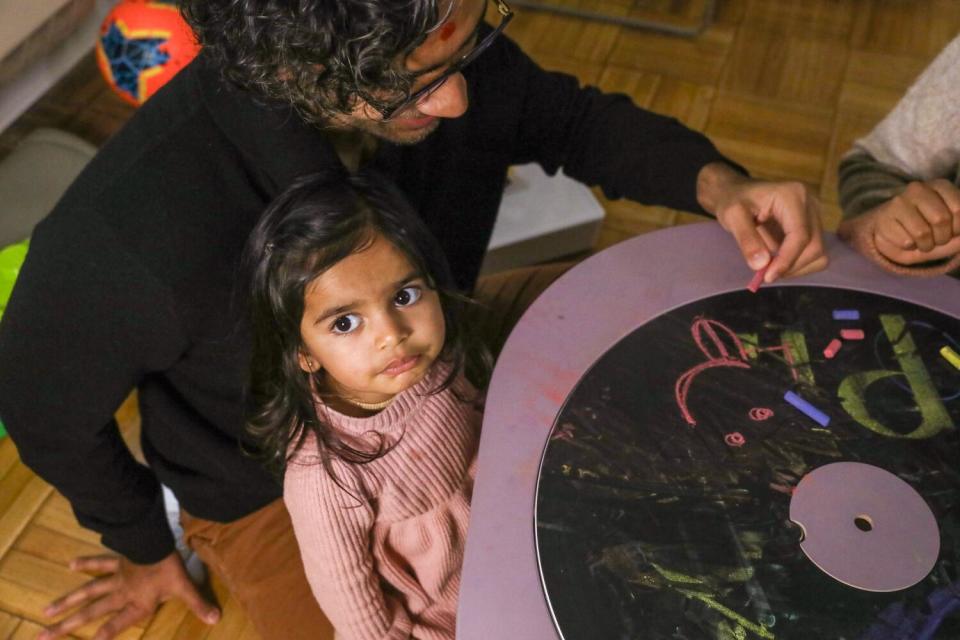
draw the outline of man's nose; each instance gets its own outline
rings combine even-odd
[[[438,88],[420,101],[417,106],[417,110],[424,115],[445,118],[456,118],[464,114],[469,104],[466,80],[460,72],[452,75]]]

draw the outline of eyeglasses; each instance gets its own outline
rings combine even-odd
[[[384,107],[372,106],[381,114],[383,122],[389,120],[395,115],[410,106],[419,102],[437,90],[452,76],[460,72],[484,52],[503,31],[515,15],[508,5],[502,0],[494,0],[497,9],[502,18],[498,27],[479,42],[463,57],[449,66],[444,73],[414,93],[392,105]]]

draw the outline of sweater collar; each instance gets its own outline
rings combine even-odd
[[[406,421],[415,416],[427,398],[436,392],[450,372],[450,364],[437,360],[419,382],[397,395],[389,405],[381,411],[369,417],[354,417],[345,415],[320,403],[318,409],[322,419],[327,419],[336,429],[356,435],[360,435],[373,431],[386,435],[402,433]]]
[[[220,130],[256,170],[263,173],[271,180],[273,188],[277,193],[299,176],[321,168],[339,165],[340,161],[321,129],[305,122],[290,105],[259,98],[225,80],[204,51],[191,63],[192,81],[213,121]]]

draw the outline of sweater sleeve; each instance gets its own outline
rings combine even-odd
[[[866,136],[856,141],[853,147],[842,159],[838,171],[838,189],[843,218],[838,234],[856,249],[888,271],[906,275],[929,276],[955,272],[960,266],[960,254],[944,260],[915,265],[903,265],[889,260],[876,248],[873,218],[865,214],[900,194],[910,182],[945,178],[957,182],[960,163],[960,137],[952,133],[960,130],[960,36],[948,45],[920,76],[890,113]]]
[[[525,87],[519,136],[517,162],[537,161],[551,174],[562,168],[565,174],[590,186],[600,186],[607,197],[614,199],[625,197],[647,204],[666,206],[705,214],[696,197],[696,181],[701,168],[712,162],[725,162],[744,174],[744,169],[721,154],[705,136],[688,128],[675,119],[639,108],[625,95],[604,93],[594,87],[580,87],[575,76],[542,70],[514,44],[510,43],[507,64],[517,67],[524,78],[518,85]]]
[[[960,137],[956,132],[960,131],[960,35],[952,41],[922,73],[898,103],[868,135],[856,141],[851,154],[866,153],[878,162],[923,181],[954,175],[960,160]]]
[[[40,223],[34,232],[29,252],[0,325],[0,416],[16,445],[22,461],[66,496],[80,524],[101,534],[103,544],[138,563],[155,563],[174,550],[173,538],[166,521],[159,484],[153,473],[133,458],[120,435],[112,415],[142,376],[162,368],[179,355],[183,343],[167,292],[121,247],[107,226],[74,210],[65,218],[56,215]]]
[[[860,216],[901,193],[908,183],[917,179],[894,166],[882,163],[865,151],[855,150],[843,156],[838,169],[838,194],[844,220]]]
[[[291,517],[308,581],[318,603],[333,625],[340,640],[399,640],[409,638],[412,630],[412,620],[400,602],[386,594],[382,587],[372,553],[374,512],[351,468],[334,462],[338,480],[345,485],[346,490],[337,485],[319,463],[310,464],[290,462],[284,477],[284,500]]]

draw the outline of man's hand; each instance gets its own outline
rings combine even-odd
[[[110,640],[124,630],[151,616],[159,605],[173,598],[180,598],[204,623],[213,624],[219,621],[220,611],[200,596],[187,574],[178,553],[174,552],[158,563],[147,565],[138,565],[122,557],[114,556],[81,557],[71,561],[70,568],[75,571],[87,571],[104,574],[47,606],[44,610],[45,616],[54,617],[71,609],[75,612],[38,635],[37,640],[51,640],[62,637],[91,621],[106,615],[110,616],[94,635],[93,640]]]
[[[756,180],[743,176],[727,165],[720,163],[712,163],[702,168],[698,176],[697,189],[698,202],[709,212],[713,213],[722,227],[732,234],[748,265],[756,271],[769,264],[764,280],[768,283],[780,277],[801,275],[824,269],[828,263],[822,241],[819,203],[802,184],[795,182],[771,182]]]
[[[909,183],[903,192],[860,216],[843,222],[838,230],[841,237],[850,237],[860,228],[872,228],[876,248],[881,254],[892,262],[904,265],[914,265],[954,257],[960,250],[960,190],[947,180],[939,179],[926,182],[919,181]]]

